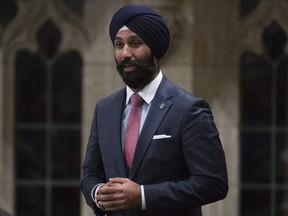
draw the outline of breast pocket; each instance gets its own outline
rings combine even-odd
[[[179,179],[179,176],[182,177],[183,170],[187,169],[186,168],[184,156],[182,151],[181,142],[176,138],[168,138],[165,139],[152,140],[148,148],[144,159],[142,164],[142,168],[143,173],[151,173],[150,178],[155,179],[155,181],[162,180],[175,180]]]
[[[175,161],[175,159],[181,157],[182,153],[182,150],[181,145],[179,141],[177,143],[177,139],[172,137],[170,138],[152,140],[147,153],[147,156],[149,160],[154,162],[155,165],[159,164],[163,165],[164,164],[169,164],[171,160]]]
[[[152,141],[151,145],[173,145],[175,138],[170,137],[164,138],[157,138],[156,135],[155,135]]]

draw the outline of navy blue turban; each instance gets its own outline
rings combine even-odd
[[[128,28],[132,31],[138,35],[148,46],[155,57],[159,60],[163,57],[167,50],[169,46],[170,38],[169,30],[165,22],[161,16],[151,9],[143,6],[137,5],[128,4],[119,9],[112,18],[110,23],[109,32],[112,43],[114,43],[115,37],[117,33],[125,24]]]

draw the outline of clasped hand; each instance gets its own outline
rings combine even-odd
[[[137,207],[141,208],[141,186],[127,178],[121,178],[117,177],[115,178],[111,178],[107,183],[100,187],[96,196],[96,199],[99,206],[100,206],[108,211],[116,211],[128,209]]]

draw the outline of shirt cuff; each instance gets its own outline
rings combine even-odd
[[[91,195],[92,199],[95,203],[97,207],[104,211],[106,211],[105,209],[98,205],[98,200],[97,202],[96,196],[100,187],[104,185],[104,183],[99,183],[101,184],[97,184],[91,191]]]
[[[141,185],[141,210],[146,210],[146,203],[145,198],[144,185]]]

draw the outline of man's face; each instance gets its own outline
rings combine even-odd
[[[121,29],[116,35],[114,43],[114,53],[117,66],[117,69],[123,80],[129,87],[136,91],[139,91],[152,81],[156,77],[158,73],[158,68],[156,68],[156,62],[154,57],[152,54],[150,49],[142,39],[129,29]]]

